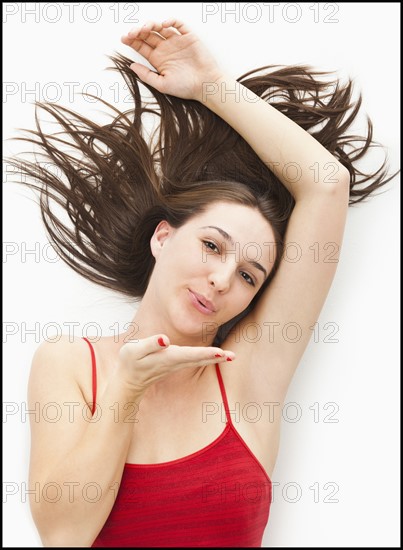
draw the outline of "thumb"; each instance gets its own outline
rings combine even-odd
[[[134,359],[142,359],[147,356],[161,350],[167,349],[170,345],[170,341],[167,335],[163,334],[159,334],[151,336],[142,339],[130,340],[125,343],[119,350],[119,356],[124,359],[131,361]]]
[[[133,63],[129,66],[141,80],[146,83],[157,89],[158,91],[162,92],[161,88],[163,85],[164,77],[155,72],[151,71],[150,69],[143,65],[139,63]]]

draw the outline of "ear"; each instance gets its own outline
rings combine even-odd
[[[153,236],[151,237],[150,244],[152,254],[153,254],[154,258],[158,257],[167,239],[172,236],[175,230],[165,219],[159,223],[154,232]]]

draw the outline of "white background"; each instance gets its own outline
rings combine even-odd
[[[292,383],[286,401],[297,403],[302,416],[298,422],[291,422],[296,409],[289,407],[289,419],[284,418],[280,450],[274,474],[274,500],[262,546],[342,546],[369,547],[398,545],[399,475],[399,365],[398,350],[399,328],[399,178],[394,179],[387,193],[349,210],[343,248],[336,277],[319,320],[319,342],[312,339]],[[373,119],[376,139],[387,147],[392,169],[399,168],[398,128],[400,95],[399,80],[399,3],[282,4],[238,4],[239,19],[225,11],[235,8],[235,4],[170,3],[128,4],[79,4],[70,23],[67,4],[29,3],[30,15],[25,4],[7,3],[3,7],[4,37],[4,138],[15,137],[19,128],[34,128],[34,100],[56,100],[91,117],[102,107],[68,94],[73,87],[77,92],[88,91],[128,108],[122,83],[116,74],[103,70],[110,64],[106,56],[117,50],[139,61],[141,57],[120,43],[120,36],[130,28],[151,19],[159,21],[174,16],[184,20],[201,37],[229,73],[237,77],[251,69],[270,64],[309,64],[317,68],[350,75],[363,93],[363,110]],[[46,248],[46,240],[33,194],[11,183],[7,172],[3,177],[5,253],[3,261],[4,283],[4,400],[7,404],[4,428],[4,546],[41,546],[28,506],[26,491],[29,450],[29,422],[24,410],[31,357],[39,342],[58,327],[68,334],[68,322],[77,322],[73,335],[94,334],[98,325],[105,336],[132,319],[134,304],[81,279]],[[332,418],[339,422],[326,422],[326,403],[335,403],[338,409]],[[6,155],[22,149],[21,144],[5,143]],[[371,170],[381,156],[375,153],[365,166]],[[338,332],[334,335],[325,323],[337,324]],[[314,408],[320,411],[315,423]],[[25,255],[26,248],[37,252]],[[364,131],[364,118],[358,130]]]

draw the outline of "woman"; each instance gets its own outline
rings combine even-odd
[[[57,498],[30,502],[34,518],[45,545],[107,546],[259,546],[269,514],[272,474],[278,449],[280,415],[273,414],[270,422],[253,423],[237,412],[249,404],[283,403],[290,382],[308,342],[335,273],[349,203],[359,201],[388,181],[384,168],[358,181],[354,163],[370,146],[371,132],[362,150],[345,151],[351,136],[342,137],[360,107],[357,102],[347,120],[341,120],[349,108],[351,85],[328,92],[307,70],[291,68],[246,80],[244,85],[228,77],[186,25],[176,20],[149,24],[121,39],[142,55],[158,70],[158,76],[136,63],[130,76],[123,56],[114,61],[131,86],[135,103],[134,121],[119,113],[112,124],[101,128],[58,107],[52,111],[85,159],[80,161],[56,148],[53,139],[38,132],[38,142],[67,177],[70,186],[25,162],[22,168],[45,184],[42,206],[45,224],[62,257],[77,271],[95,282],[143,299],[129,330],[117,338],[103,338],[95,343],[81,340],[42,344],[34,357],[29,389],[30,403],[50,401],[72,403],[80,411],[89,405],[94,421],[76,413],[55,423],[32,423],[30,483],[54,484],[69,488]],[[142,136],[141,116],[151,110],[141,106],[137,77],[152,91],[161,107],[161,132],[152,155]],[[50,210],[48,196],[67,208],[76,230],[70,231]],[[332,261],[314,261],[311,252],[315,242],[323,252],[331,245]],[[288,96],[274,108],[263,99],[281,98],[285,89]],[[299,96],[299,89],[313,96],[313,106]],[[306,130],[326,121],[313,137]],[[269,86],[278,92],[271,97],[264,94]],[[357,189],[357,183],[367,183],[366,189]]]

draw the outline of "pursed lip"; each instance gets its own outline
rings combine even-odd
[[[188,289],[191,294],[205,307],[213,313],[216,312],[215,304],[203,296],[194,291],[190,289]]]

